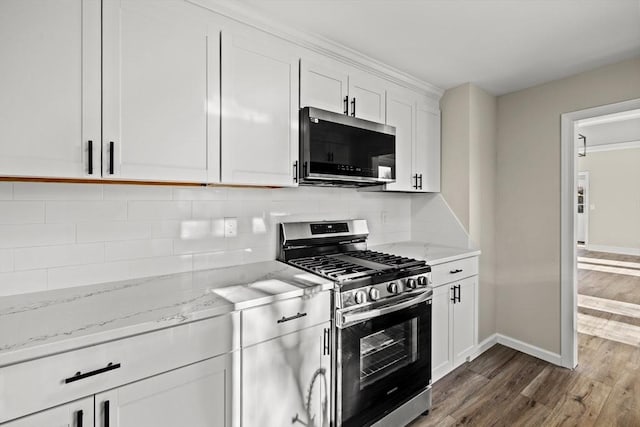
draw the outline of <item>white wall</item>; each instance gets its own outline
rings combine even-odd
[[[589,171],[589,202],[595,209],[589,211],[589,249],[600,250],[614,250],[619,252],[640,253],[640,148],[620,150],[589,152],[586,157],[579,157],[577,167],[579,171]]]
[[[496,241],[497,282],[496,293],[496,326],[499,333],[554,353],[560,354],[560,153],[560,114],[640,97],[640,57],[498,97]]]
[[[276,224],[283,221],[360,218],[368,219],[370,228],[370,244],[409,240],[411,229],[411,196],[403,194],[375,193],[335,188],[255,189],[190,187],[0,182],[0,296],[126,279],[219,267],[275,259],[277,243]],[[222,232],[222,220],[225,216],[238,219],[238,236],[225,238]]]

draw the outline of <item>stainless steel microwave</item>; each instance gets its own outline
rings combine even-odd
[[[311,107],[305,107],[300,110],[300,153],[299,184],[304,185],[323,185],[356,187],[363,186],[378,185],[395,181],[396,173],[395,154],[396,150],[395,127]]]

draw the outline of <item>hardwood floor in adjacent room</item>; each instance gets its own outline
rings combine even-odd
[[[640,257],[624,256],[579,250],[579,298],[579,363],[575,370],[564,369],[501,345],[496,345],[470,363],[466,363],[434,384],[433,389],[433,406],[430,414],[417,419],[409,427],[419,427],[465,425],[476,426],[640,426]]]

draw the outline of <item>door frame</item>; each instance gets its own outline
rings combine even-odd
[[[584,181],[584,188],[583,209],[584,221],[585,225],[584,244],[585,249],[589,250],[589,206],[590,176],[589,171],[584,171],[582,172],[578,172],[578,182],[581,177]]]
[[[576,224],[575,217],[577,194],[577,179],[575,141],[577,137],[576,121],[640,108],[640,98],[562,114],[561,119],[561,193],[560,197],[561,211],[560,238],[561,320],[561,360],[562,366],[572,369],[576,367],[578,362],[577,310],[577,265]]]

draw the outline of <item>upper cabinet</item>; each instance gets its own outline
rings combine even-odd
[[[2,60],[0,71],[0,175],[15,176],[88,178],[99,173],[101,127],[100,122],[100,0],[61,0],[53,2],[44,0],[1,0],[0,5],[0,56]]]
[[[299,58],[292,52],[290,46],[278,39],[264,33],[247,29],[246,31],[222,32],[222,73],[221,77],[222,97],[221,146],[222,182],[226,184],[292,186],[297,185],[298,135]]]
[[[103,177],[111,179],[205,182],[209,179],[216,183],[219,179],[219,131],[219,29],[209,23],[200,9],[180,1],[122,0],[103,0],[103,158]]]
[[[416,137],[416,103],[415,98],[410,91],[403,91],[399,90],[389,92],[387,98],[386,124],[396,127],[396,180],[394,183],[386,184],[385,189],[393,191],[410,191],[416,189],[412,163]]]
[[[412,171],[418,176],[418,191],[429,192],[440,192],[441,156],[441,138],[440,134],[441,124],[441,117],[439,108],[422,100],[417,102],[416,109],[416,135],[413,160],[414,160]]]
[[[385,123],[385,99],[386,95],[385,82],[377,77],[347,70],[345,66],[337,64],[330,65],[321,65],[305,60],[301,60],[301,70],[300,107],[310,106],[338,113],[351,115],[355,117],[380,123]]]

